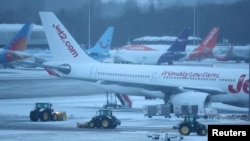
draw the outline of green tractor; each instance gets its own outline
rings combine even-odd
[[[34,108],[31,112],[30,110],[30,120],[33,121],[38,121],[40,118],[40,121],[60,121],[67,120],[66,112],[53,111],[55,110],[52,108],[52,104],[50,103],[35,103],[35,110]]]
[[[98,128],[109,129],[113,129],[117,127],[117,125],[120,125],[121,123],[121,121],[115,117],[112,113],[112,110],[106,109],[102,109],[98,111],[97,112],[96,116],[92,117],[92,118],[89,122],[81,123],[77,123],[77,127],[80,128]]]
[[[192,132],[196,132],[198,134],[196,135],[205,136],[207,135],[207,129],[205,125],[198,122],[197,120],[197,116],[195,115],[185,115],[184,117],[184,121],[181,122],[177,125],[172,128],[177,129],[178,129],[179,133],[182,135],[188,135]]]

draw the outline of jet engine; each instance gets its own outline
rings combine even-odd
[[[211,103],[211,99],[209,94],[207,93],[202,92],[188,91],[189,92],[178,93],[180,94],[175,94],[171,96],[171,104],[172,102],[173,106],[178,105],[198,105],[199,109],[198,107],[198,112],[200,113],[204,111],[204,108],[208,107]]]

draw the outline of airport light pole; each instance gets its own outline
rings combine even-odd
[[[194,4],[193,15],[193,21],[194,19],[193,24],[194,24],[193,27],[193,31],[194,29],[193,33],[194,31],[193,36],[194,36],[193,41],[194,46],[196,43],[195,39],[196,35],[196,10],[197,0],[194,0]]]
[[[89,36],[88,41],[88,48],[90,48],[91,44],[90,46],[91,42],[90,44],[91,41],[91,39],[90,35],[91,37],[90,31],[91,33],[90,27],[91,29],[91,25],[89,24],[91,24],[91,20],[90,15],[91,17],[91,12],[90,8],[91,6],[90,1],[92,0],[89,0],[89,5],[88,12],[89,16],[88,14],[88,21],[89,21],[88,25],[89,23],[88,32],[89,35],[87,36]]]

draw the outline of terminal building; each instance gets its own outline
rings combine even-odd
[[[29,42],[27,48],[29,49],[38,48],[43,49],[47,49],[49,48],[47,40],[45,35],[44,28],[44,27],[40,25],[35,25],[34,23],[33,27]],[[22,28],[23,24],[0,24],[0,48],[4,47],[15,35],[18,31]]]

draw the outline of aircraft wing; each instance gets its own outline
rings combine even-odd
[[[159,85],[147,84],[133,83],[127,82],[129,83],[124,82],[114,81],[108,81],[106,80],[104,81],[99,82],[100,84],[105,85],[115,85],[129,87],[141,88],[146,90],[155,91],[163,91],[164,93],[165,89],[177,89],[175,90],[182,89],[177,86],[166,86],[168,87]]]
[[[182,88],[192,90],[208,93],[211,94],[225,94],[226,92],[222,90],[222,89],[218,87],[204,86],[186,86]]]
[[[110,81],[104,80],[106,81],[101,80],[99,83],[103,85],[115,85],[125,87],[129,87],[140,88],[149,91],[160,91],[164,93],[169,93],[169,91],[175,91],[175,93],[180,93],[189,90],[191,90],[203,92],[210,94],[222,94],[226,93],[226,92],[222,90],[222,89],[218,87],[200,86],[190,86],[174,85],[168,84],[170,85],[164,85],[150,84],[132,83],[128,82],[130,83],[115,81]]]

